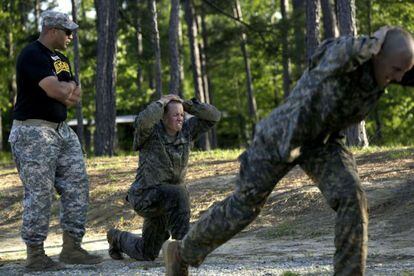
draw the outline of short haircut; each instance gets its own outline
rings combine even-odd
[[[403,45],[400,43],[404,43],[408,46],[409,44],[414,45],[414,40],[411,34],[405,30],[399,27],[392,27],[392,28],[388,30],[383,44],[382,47],[382,51],[384,51],[387,55],[393,52],[397,49],[398,49]]]
[[[164,108],[164,115],[168,113],[169,109],[169,105],[172,104],[181,104],[182,106],[182,102],[177,100],[171,99],[173,100],[170,100]]]

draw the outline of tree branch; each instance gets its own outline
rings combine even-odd
[[[270,46],[270,48],[274,48],[277,52],[277,46],[274,46],[266,41],[266,39],[263,34],[264,33],[269,33],[274,34],[274,32],[272,31],[264,30],[266,31],[256,29],[254,28],[249,24],[227,12],[223,10],[219,7],[210,1],[208,0],[202,0],[202,1],[216,11],[229,18],[239,23],[247,28],[247,29],[252,31],[258,34],[264,44]]]

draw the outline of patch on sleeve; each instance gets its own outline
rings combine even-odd
[[[61,60],[57,60],[54,62],[54,66],[56,73],[57,74],[58,74],[62,72],[66,72],[70,73],[70,69],[69,64]]]

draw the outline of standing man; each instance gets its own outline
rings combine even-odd
[[[199,103],[196,99],[184,101],[175,95],[167,95],[152,103],[138,115],[135,121],[134,149],[140,151],[139,162],[136,179],[129,189],[127,200],[135,211],[144,218],[142,238],[131,233],[114,229],[109,230],[107,234],[109,245],[109,255],[114,259],[123,259],[122,252],[137,260],[154,260],[158,255],[162,245],[171,235],[173,239],[182,239],[189,229],[190,213],[190,205],[188,191],[183,183],[185,178],[191,145],[193,141],[216,124],[220,118],[220,113],[214,106],[204,103]],[[193,116],[187,120],[184,120],[185,111]]]
[[[240,169],[235,190],[230,196],[214,205],[197,221],[181,241],[167,241],[163,246],[163,253],[166,265],[167,275],[188,275],[188,265],[199,266],[208,254],[239,232],[257,217],[267,198],[278,181],[297,164],[315,181],[331,208],[336,212],[334,270],[335,275],[364,275],[367,252],[368,228],[367,202],[352,154],[345,146],[340,131],[364,119],[377,102],[386,86],[392,81],[400,82],[403,76],[414,64],[414,40],[409,33],[399,28],[382,28],[372,37],[363,36],[358,38],[347,36],[325,41],[316,51],[311,60],[310,64],[285,102],[259,123],[252,144],[240,157]]]
[[[42,14],[42,29],[38,39],[24,48],[18,57],[16,69],[17,75],[17,99],[13,113],[13,124],[9,139],[14,159],[24,188],[22,237],[27,247],[27,255],[26,268],[30,270],[55,270],[63,267],[62,263],[54,261],[45,254],[43,243],[47,236],[48,232],[51,204],[55,189],[60,196],[61,203],[60,216],[60,221],[63,232],[63,247],[59,257],[59,261],[71,264],[95,264],[101,262],[101,257],[90,254],[81,247],[81,240],[85,233],[85,225],[88,205],[89,185],[81,147],[76,134],[65,122],[67,115],[67,107],[73,106],[80,100],[81,88],[73,77],[68,59],[61,53],[55,50],[65,50],[72,39],[72,31],[78,28],[78,25],[70,20],[68,15],[53,11],[47,11]]]

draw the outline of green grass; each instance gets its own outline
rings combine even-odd
[[[121,179],[120,177],[115,175],[116,174],[109,173],[107,176],[108,179],[114,182],[117,181]]]
[[[301,274],[289,271],[285,271],[287,272],[284,272],[280,275],[283,276],[298,276]]]
[[[1,151],[0,152],[0,165],[5,165],[9,164],[13,162],[11,154],[11,152]]]
[[[124,166],[125,158],[135,159],[138,155],[138,152],[129,152],[124,151],[117,153],[117,156],[109,157],[103,157],[87,156],[87,160],[88,166],[93,167],[94,169],[121,168]],[[219,161],[229,161],[236,160],[239,155],[245,150],[243,149],[217,149],[209,151],[200,151],[196,150],[191,152],[190,159],[193,162],[206,161],[210,160]],[[388,155],[391,159],[406,158],[414,155],[414,146],[409,147],[398,145],[394,145],[392,146],[370,146],[362,149],[353,147],[350,149],[354,153],[360,155],[389,151]],[[0,151],[0,165],[8,165],[13,163],[12,157],[10,152]]]
[[[375,146],[370,146],[365,148],[361,148],[351,147],[351,151],[355,154],[366,154],[382,152],[391,151],[405,151],[410,152],[411,150],[411,155],[414,150],[414,146],[391,145],[385,146],[377,146],[373,145]]]
[[[106,157],[108,156],[100,157],[88,157],[86,160],[87,164],[89,168],[93,168],[95,170],[102,170],[110,168],[113,169],[121,169],[126,167],[125,163],[135,162],[134,163],[134,165],[137,165],[137,156],[130,155],[128,156],[120,156]]]
[[[331,233],[331,231],[326,229],[322,229],[318,230],[312,230],[306,233],[305,232],[305,236],[308,238],[312,238],[311,239],[315,238]]]
[[[289,221],[285,221],[287,222],[282,222],[278,224],[274,227],[270,227],[267,229],[259,233],[258,236],[264,239],[274,239],[279,238],[285,236],[291,236],[296,234],[296,227],[294,223]]]
[[[351,150],[354,154],[359,155],[366,155],[378,153],[383,153],[383,156],[387,158],[392,160],[395,159],[400,159],[413,158],[414,156],[414,146],[403,146],[400,145],[396,146],[372,146],[365,148],[359,149],[361,148],[356,148],[352,147]]]
[[[396,158],[409,156],[414,155],[414,145],[412,146],[397,145],[377,146],[373,145],[365,148],[361,148],[351,147],[351,151],[356,154],[369,154],[374,153],[385,152],[390,151],[390,157],[395,157]],[[245,149],[216,149],[209,151],[193,151],[191,154],[191,158],[196,161],[205,159],[224,160],[236,159]]]
[[[97,188],[99,189],[92,190],[90,193],[91,198],[98,199],[104,199],[111,196],[119,194],[123,195],[125,193],[128,186],[125,186],[125,188],[119,187],[118,185],[114,185],[108,184],[110,185],[101,185]]]
[[[207,159],[222,160],[236,159],[243,151],[245,149],[216,149],[208,151],[193,150],[190,155],[191,159],[196,161],[201,160]],[[127,151],[123,151],[121,152],[117,152],[116,156],[110,157],[100,157],[88,156],[88,159],[94,160],[107,161],[107,159],[115,159],[113,160],[119,159],[121,160],[126,157],[130,158],[134,158],[138,156],[139,152]]]
[[[391,152],[387,155],[392,159],[403,159],[407,158],[412,157],[414,156],[414,148],[410,148],[404,151],[397,151]]]
[[[193,151],[190,156],[190,159],[194,161],[211,160],[223,161],[224,160],[234,160],[245,150],[243,149],[234,149],[230,150],[228,149],[224,150],[220,149],[214,149],[216,150],[206,151]]]

